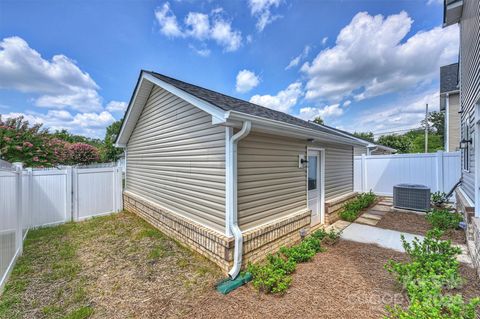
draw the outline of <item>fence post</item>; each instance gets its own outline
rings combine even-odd
[[[31,218],[33,218],[32,212],[33,210],[33,170],[30,166],[30,168],[27,168],[27,181],[28,185],[27,186],[28,192],[27,196],[23,196],[27,198],[27,208],[26,212],[28,217],[28,226],[24,217],[25,225],[29,227],[30,229],[32,222]]]
[[[66,198],[65,209],[66,217],[66,221],[74,221],[73,210],[74,205],[73,201],[73,197],[72,178],[73,171],[71,166],[67,166],[66,169]]]
[[[72,172],[72,219],[73,221],[77,221],[79,212],[78,211],[78,169],[73,167]]]
[[[362,192],[366,192],[367,186],[367,177],[366,160],[366,156],[367,155],[363,154],[361,156],[361,180],[362,184],[361,186]]]
[[[440,150],[436,152],[436,165],[437,169],[436,176],[437,191],[444,192],[444,152]]]
[[[15,249],[18,255],[22,254],[23,248],[23,227],[22,200],[23,202],[22,193],[22,183],[23,175],[22,177],[23,164],[18,162],[13,163],[16,175],[16,216],[17,218],[16,222],[15,241]]]

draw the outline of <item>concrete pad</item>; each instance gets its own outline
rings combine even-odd
[[[369,210],[371,210],[382,211],[387,212],[391,210],[391,207],[390,206],[378,205],[378,204],[376,205]]]
[[[406,240],[411,243],[415,238],[424,239],[423,236],[400,232],[392,230],[384,229],[367,225],[353,223],[343,230],[341,237],[342,239],[369,244],[374,244],[384,248],[395,250],[401,252],[405,252],[402,245],[401,236],[403,234]],[[466,245],[454,245],[462,248],[462,254],[457,257],[458,261],[469,265],[472,264]]]
[[[397,231],[383,229],[366,225],[356,224],[358,223],[353,223],[343,231],[341,238],[352,241],[370,244],[375,244],[382,247],[402,252],[404,251],[400,237],[402,233]],[[410,242],[416,237],[423,239],[423,236],[417,236],[410,234],[405,234],[405,238]]]
[[[371,212],[367,212],[363,214],[362,213],[361,217],[369,219],[377,220],[378,221],[382,219],[382,215],[376,214],[371,214]]]
[[[366,213],[382,217],[388,212],[383,211],[371,210],[370,210]]]
[[[352,223],[346,221],[340,220],[330,225],[327,228],[326,226],[326,231],[334,230],[337,231],[342,231]]]
[[[355,222],[357,223],[361,223],[369,225],[373,225],[372,226],[377,224],[378,222],[378,220],[369,219],[361,217],[360,217],[358,218],[357,218]]]

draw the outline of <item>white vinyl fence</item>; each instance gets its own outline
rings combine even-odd
[[[77,221],[96,216],[117,212],[123,209],[122,194],[122,168],[117,166],[87,167],[67,167],[48,169],[22,169],[0,160],[0,293],[17,257],[21,254],[23,241],[23,237],[29,229],[39,227],[55,225],[71,221]]]
[[[354,190],[360,192],[365,192],[371,190],[375,193],[381,195],[393,195],[393,185],[402,183],[421,184],[430,187],[432,192],[440,191],[448,193],[460,178],[461,174],[460,152],[447,152],[439,151],[435,153],[419,154],[407,154],[360,156],[354,156]]]

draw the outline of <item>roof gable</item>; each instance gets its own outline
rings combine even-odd
[[[225,123],[232,114],[242,114],[254,118],[262,118],[268,121],[275,122],[286,127],[297,127],[306,131],[312,132],[312,137],[316,134],[315,131],[323,135],[329,135],[341,141],[353,144],[364,144],[346,135],[342,132],[334,128],[309,122],[282,112],[277,111],[258,105],[185,82],[158,73],[142,70],[130,102],[126,112],[124,121],[119,135],[116,141],[116,145],[120,147],[125,147],[147,100],[153,85],[157,85],[208,113],[212,116],[212,124],[218,124]]]

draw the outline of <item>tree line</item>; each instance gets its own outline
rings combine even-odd
[[[106,129],[106,133],[103,140],[90,138],[79,135],[72,134],[66,130],[59,130],[51,132],[40,124],[31,124],[21,116],[14,118],[3,119],[0,114],[0,158],[9,162],[21,162],[28,167],[54,167],[60,165],[84,165],[94,163],[116,161],[119,155],[124,151],[114,146],[115,139],[118,134],[122,124],[122,120],[114,122]]]

